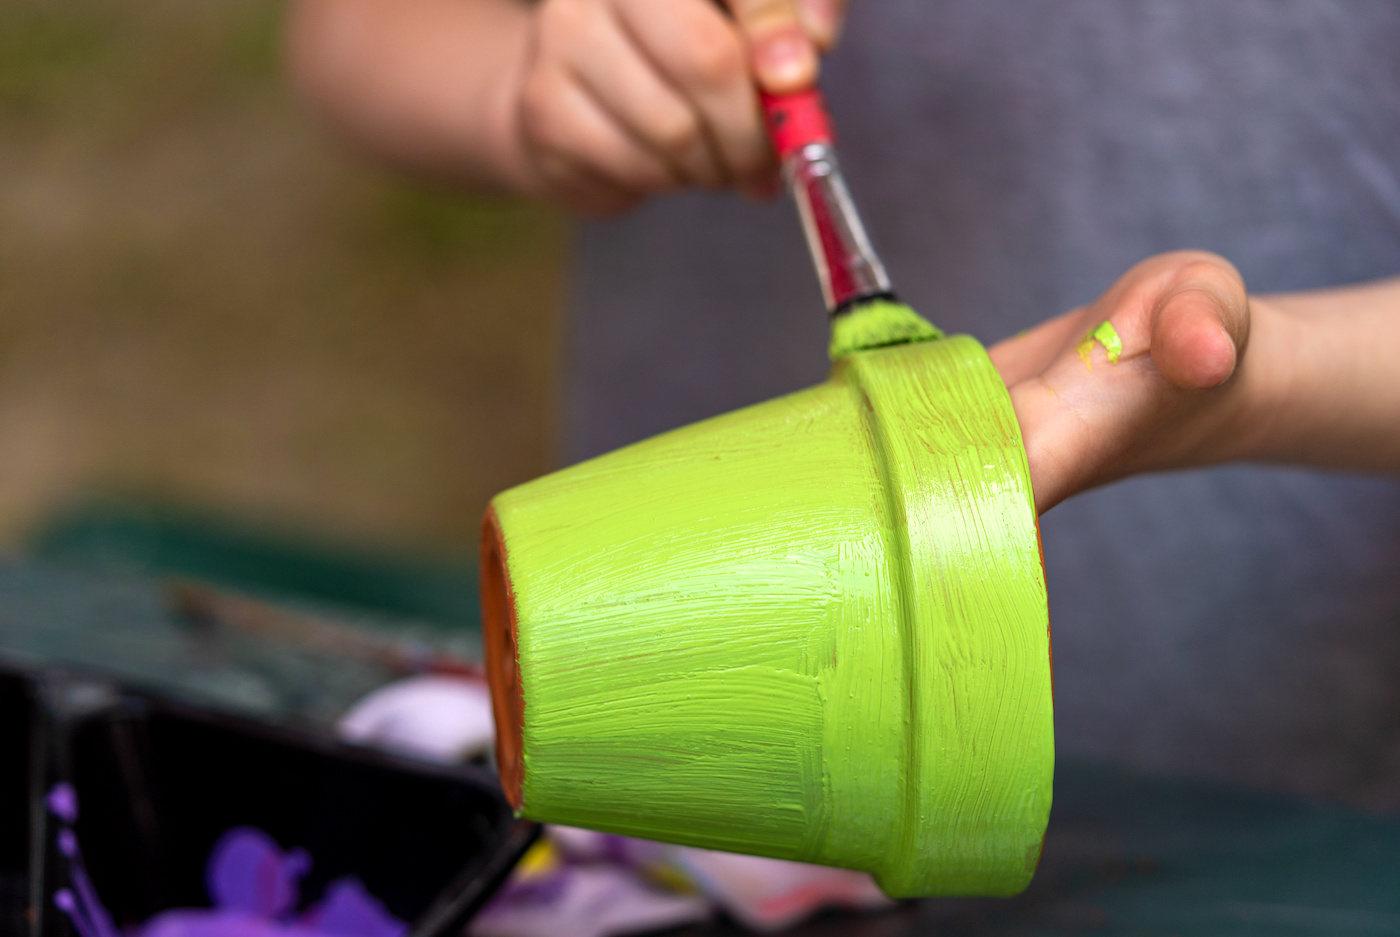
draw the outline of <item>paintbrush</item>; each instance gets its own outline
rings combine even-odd
[[[835,153],[832,123],[821,92],[815,88],[787,95],[761,94],[766,127],[781,165],[783,176],[797,204],[807,242],[831,318],[829,354],[833,361],[855,351],[943,337],[938,329],[895,297],[886,269],[874,251],[845,182]]]
[[[253,635],[328,656],[367,663],[404,676],[428,673],[484,679],[484,671],[475,662],[417,640],[380,634],[328,618],[277,606],[251,597],[184,580],[174,580],[167,584],[167,600],[171,609],[184,623],[203,628],[222,628]]]

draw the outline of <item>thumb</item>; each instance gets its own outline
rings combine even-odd
[[[1151,346],[1153,360],[1160,372],[1174,384],[1185,389],[1203,389],[1219,385],[1231,376],[1248,339],[1249,323],[1247,293],[1241,277],[1232,265],[1218,257],[1206,255],[1184,265],[1154,306],[1151,324]]]
[[[725,0],[747,44],[752,67],[760,87],[769,93],[780,94],[803,90],[815,84],[819,69],[819,43],[826,37],[835,38],[836,4],[819,0]],[[819,21],[823,36],[813,37],[805,26],[808,19]]]

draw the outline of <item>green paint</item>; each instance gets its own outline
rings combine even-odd
[[[1030,881],[1049,814],[1054,755],[1046,594],[1025,452],[1007,392],[980,344],[961,336],[848,354],[822,385],[668,433],[507,491],[495,499],[515,605],[523,711],[523,813],[536,819],[706,847],[865,869],[892,895],[1014,894]]]
[[[859,304],[834,316],[831,323],[828,355],[833,362],[854,352],[898,344],[917,342],[941,338],[943,333],[905,304],[883,299],[878,299]]]
[[[1122,343],[1120,337],[1111,323],[1105,320],[1087,333],[1077,347],[1077,352],[1086,365],[1090,365],[1092,348],[1095,340],[1102,346],[1110,363],[1117,363],[1122,351]]]

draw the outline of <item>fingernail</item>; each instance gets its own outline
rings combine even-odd
[[[829,48],[836,38],[839,28],[837,6],[834,0],[798,0],[797,8],[799,17],[810,38],[824,49]]]
[[[764,87],[771,92],[778,93],[802,89],[814,82],[816,75],[816,57],[810,40],[798,30],[794,28],[776,33],[758,42],[754,50],[754,66]]]

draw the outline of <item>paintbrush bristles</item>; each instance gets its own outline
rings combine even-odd
[[[829,346],[829,357],[833,362],[854,352],[893,345],[943,338],[943,333],[907,305],[890,299],[875,298],[860,303],[835,315],[832,319]]]

